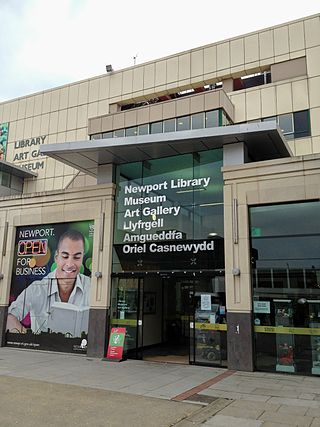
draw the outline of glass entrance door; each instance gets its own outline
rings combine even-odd
[[[194,314],[193,317],[194,321],[190,325],[191,329],[190,350],[190,362],[196,364],[200,364],[220,366],[227,366],[227,339],[226,308],[224,276],[218,276],[214,277],[207,277],[195,279],[193,288],[194,292],[193,297]]]
[[[195,276],[187,274],[181,276],[168,274],[155,276],[149,275],[144,278],[120,277],[114,277],[112,285],[111,318],[111,326],[126,328],[125,350],[125,357],[176,363],[184,363],[201,364],[217,366],[226,366],[227,362],[226,316],[225,301],[224,276]]]
[[[112,281],[111,320],[111,327],[126,327],[126,332],[124,350],[124,356],[129,358],[140,359],[142,358],[143,337],[143,303],[143,278],[126,278],[114,277]]]
[[[171,277],[163,280],[164,305],[163,309],[164,329],[164,337],[165,344],[169,352],[176,358],[177,362],[184,363],[190,363],[190,323],[193,319],[193,307],[192,303],[193,287],[193,280],[189,278],[179,277]]]

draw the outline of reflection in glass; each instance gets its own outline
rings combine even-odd
[[[125,130],[123,129],[120,129],[116,130],[113,132],[114,136],[114,138],[120,137],[124,137],[125,135]]]
[[[176,119],[168,119],[163,121],[163,131],[166,132],[175,132],[176,128]]]
[[[190,116],[184,116],[176,119],[176,130],[178,131],[189,130],[190,128]]]
[[[138,129],[135,125],[134,127],[130,127],[125,129],[125,136],[136,136],[138,132]]]
[[[150,133],[153,134],[162,133],[163,129],[163,122],[161,121],[157,122],[155,122],[150,124]]]
[[[305,202],[299,203],[265,206],[250,208],[251,236],[251,255],[253,294],[253,303],[256,355],[256,367],[261,370],[320,375],[320,355],[318,361],[317,344],[320,339],[320,311],[314,310],[320,300],[320,227],[319,222],[320,202]]]
[[[138,127],[138,131],[139,135],[145,135],[149,133],[149,125],[147,124],[142,124],[144,125],[139,125]]]
[[[191,117],[192,125],[192,129],[200,129],[204,128],[204,114],[202,111],[201,113],[193,114]]]
[[[218,149],[199,153],[195,153],[156,159],[118,166],[116,170],[116,181],[117,185],[114,236],[115,250],[113,260],[113,271],[119,271],[121,262],[123,270],[186,269],[208,269],[223,268],[224,264],[223,241],[223,183],[221,171],[222,161],[222,150]],[[188,249],[186,253],[181,249],[170,253],[150,252],[147,246],[138,248],[143,254],[124,254],[122,250],[130,250],[122,247],[127,244],[134,245],[149,244],[160,239],[163,245],[170,243],[178,244],[195,242],[205,245],[197,256],[193,256],[192,251]]]
[[[102,138],[106,139],[111,138],[113,138],[113,132],[111,131],[109,132],[105,132],[102,134]]]
[[[218,127],[219,125],[219,110],[212,110],[214,111],[210,111],[206,112],[205,123],[205,127],[207,128],[214,127]]]
[[[279,124],[280,128],[284,134],[284,135],[288,134],[293,133],[293,120],[291,112],[290,114],[285,114],[278,116]]]

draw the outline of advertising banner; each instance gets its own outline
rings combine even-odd
[[[64,351],[86,351],[90,300],[90,294],[94,224],[92,220],[78,222],[17,227],[9,305],[6,330],[7,334],[7,345],[23,347]]]
[[[0,160],[5,160],[6,158],[7,145],[8,137],[8,130],[9,124],[7,123],[4,123],[0,124]]]

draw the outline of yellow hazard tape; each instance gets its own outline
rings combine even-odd
[[[274,333],[283,334],[304,335],[311,335],[315,336],[319,335],[320,337],[320,328],[302,328],[294,327],[272,326],[254,326],[254,331],[258,333]]]
[[[195,325],[195,329],[208,330],[226,331],[227,329],[227,324],[220,324],[202,323],[196,322]]]
[[[111,322],[112,325],[124,325],[133,326],[137,326],[137,320],[133,319],[112,319]]]

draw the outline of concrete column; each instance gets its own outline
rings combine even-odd
[[[227,166],[244,164],[248,161],[248,157],[247,148],[245,142],[236,142],[238,143],[226,144],[223,147],[223,166]]]
[[[99,165],[98,167],[97,182],[98,186],[100,184],[107,184],[112,183],[114,182],[115,166],[116,165],[110,164],[107,164],[103,165]]]

